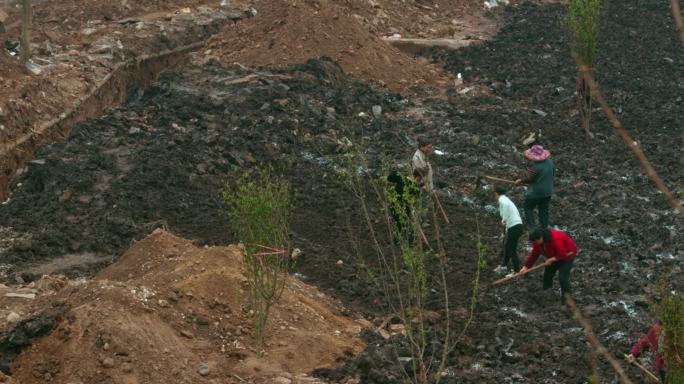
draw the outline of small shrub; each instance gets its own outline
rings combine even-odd
[[[228,209],[232,227],[240,240],[245,244],[244,259],[250,290],[250,306],[253,314],[254,336],[262,346],[264,332],[270,310],[273,304],[279,300],[287,281],[289,268],[289,218],[291,207],[291,197],[289,184],[281,178],[274,177],[266,171],[252,171],[244,174],[233,183],[229,182],[222,194]]]
[[[570,35],[570,41],[572,52],[576,59],[590,71],[592,70],[595,55],[597,49],[598,37],[601,15],[603,7],[603,0],[569,0],[567,7],[567,22]],[[577,98],[583,127],[588,134],[589,132],[591,117],[591,90],[580,71],[577,78]]]
[[[660,338],[659,342],[665,344],[658,347],[664,352],[665,366],[667,370],[667,384],[684,383],[684,364],[682,360],[684,352],[684,299],[681,295],[671,290],[668,284],[669,278],[662,278],[658,285],[658,291],[660,298],[660,302],[654,305],[654,311],[661,324],[661,332],[664,336]]]

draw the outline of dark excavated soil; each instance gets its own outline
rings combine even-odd
[[[524,167],[521,140],[528,132],[542,130],[542,143],[553,151],[557,169],[557,192],[552,203],[552,224],[571,234],[583,251],[573,270],[576,301],[590,314],[599,338],[618,356],[646,329],[654,284],[666,270],[680,274],[684,253],[681,221],[650,183],[599,112],[594,115],[596,140],[587,139],[578,127],[573,97],[574,75],[561,22],[562,7],[522,5],[508,8],[508,24],[497,38],[487,44],[457,52],[431,52],[432,57],[454,73],[462,72],[472,91],[464,95],[453,92],[447,102],[419,102],[375,90],[347,78],[336,64],[326,59],[280,70],[225,69],[209,64],[164,76],[158,84],[124,107],[75,127],[68,142],[44,147],[14,187],[10,202],[0,207],[0,226],[11,228],[17,240],[9,241],[0,261],[11,266],[8,277],[61,255],[90,253],[115,258],[132,242],[160,226],[202,243],[221,244],[234,241],[219,191],[243,169],[266,163],[289,174],[296,188],[292,241],[306,252],[295,268],[300,277],[327,289],[368,316],[387,314],[377,289],[372,285],[361,261],[373,266],[374,255],[367,249],[360,260],[352,248],[348,228],[359,234],[360,220],[348,192],[340,185],[335,169],[342,166],[347,153],[346,138],[364,136],[366,152],[373,161],[369,173],[377,176],[377,160],[385,156],[396,163],[405,162],[412,153],[412,140],[418,132],[431,138],[445,154],[434,158],[445,206],[453,224],[446,231],[448,285],[459,330],[468,301],[477,258],[474,237],[477,219],[488,252],[474,324],[450,358],[445,383],[583,383],[590,372],[582,328],[556,304],[558,300],[540,295],[540,275],[496,289],[483,288],[496,277],[491,272],[500,251],[500,230],[487,183],[476,188],[476,176],[486,174],[510,177]],[[666,4],[631,0],[610,3],[595,71],[611,104],[672,188],[683,184],[682,149],[684,50],[676,44]],[[395,383],[403,377],[397,357],[407,357],[406,342],[398,337],[389,342],[370,334],[368,350],[339,370],[317,372],[331,380],[358,373],[365,383]],[[429,260],[429,309],[441,311],[435,261]],[[432,351],[439,351],[443,321],[431,327]],[[372,118],[372,105],[383,106],[383,118]],[[605,379],[613,377],[606,363],[599,362]],[[521,190],[511,195],[520,204]],[[362,231],[361,245],[368,245]]]

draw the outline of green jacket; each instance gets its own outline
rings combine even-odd
[[[554,167],[553,162],[550,158],[540,162],[533,162],[527,173],[524,181],[528,183],[528,188],[525,194],[525,198],[543,198],[550,197],[553,192]]]

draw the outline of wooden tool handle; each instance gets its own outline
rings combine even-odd
[[[487,179],[494,181],[510,184],[515,184],[515,181],[491,176],[483,176]]]
[[[512,280],[525,275],[519,274],[521,273],[517,273],[511,276],[505,277],[494,282],[492,285],[498,285],[511,280]],[[543,263],[529,269],[527,273],[528,274],[534,271],[546,266],[546,265],[547,264]]]
[[[630,362],[638,368],[650,378],[657,383],[661,382],[659,378],[656,375],[646,368],[641,364],[635,360],[636,361]],[[626,361],[628,357],[628,355],[625,354],[625,359]]]

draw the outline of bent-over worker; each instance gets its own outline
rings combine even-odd
[[[520,261],[517,254],[518,241],[523,232],[522,220],[515,204],[506,196],[507,188],[502,185],[496,185],[494,193],[498,203],[499,211],[505,231],[504,244],[504,248],[501,263],[494,271],[498,273],[504,273],[507,271],[508,261],[512,261],[513,270],[514,274],[520,270]]]
[[[570,279],[572,266],[577,254],[577,248],[573,240],[563,232],[555,230],[536,228],[529,234],[529,240],[534,244],[532,250],[520,272],[522,275],[526,274],[536,261],[541,254],[546,257],[543,280],[543,290],[547,290],[551,288],[553,284],[553,277],[558,271],[561,290],[561,300],[564,300],[566,295],[571,293],[571,288]]]
[[[652,351],[654,358],[655,356],[654,368],[660,377],[661,383],[666,383],[667,375],[665,353],[666,355],[666,345],[665,336],[659,321],[656,321],[645,336],[640,339],[631,349],[630,354],[625,356],[627,360],[631,365],[642,353],[649,349]],[[674,355],[676,361],[680,364],[682,364],[682,359],[677,351],[671,351]]]

